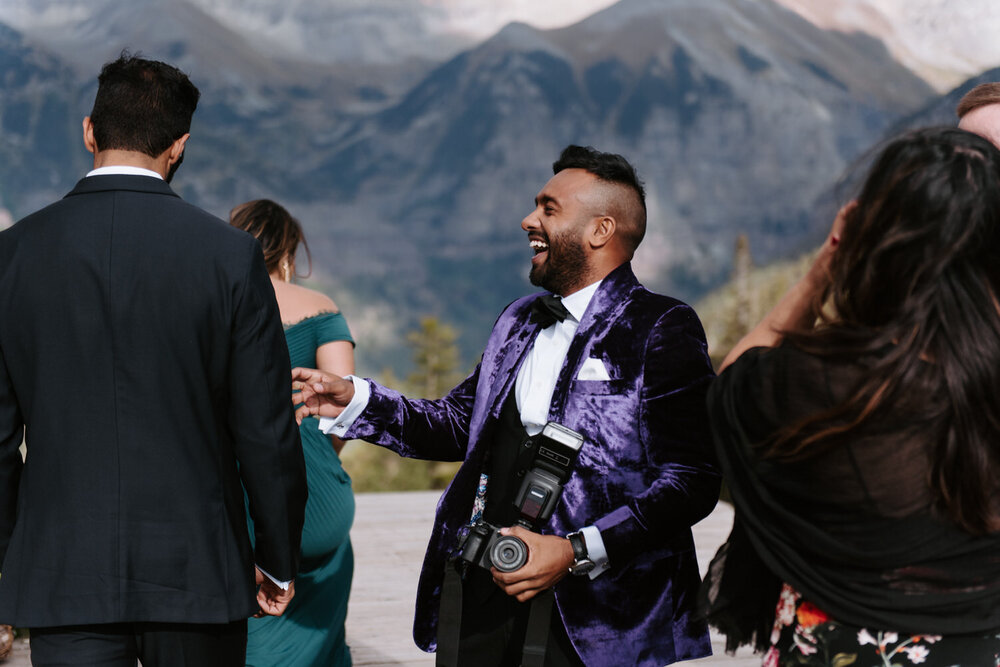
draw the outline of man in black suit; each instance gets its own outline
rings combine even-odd
[[[274,296],[259,247],[254,238],[178,198],[166,183],[181,162],[199,92],[184,74],[169,65],[124,54],[102,70],[93,111],[83,122],[84,143],[94,155],[94,169],[66,197],[0,233],[0,620],[30,629],[34,665],[198,665],[244,665],[247,616],[282,611],[293,593],[306,493],[305,468],[289,395],[289,360]],[[255,544],[251,547],[244,507],[245,487],[254,522]],[[23,436],[28,452],[23,465],[19,449]]]

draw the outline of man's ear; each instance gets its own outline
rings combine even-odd
[[[169,149],[168,162],[168,167],[171,166],[180,159],[184,152],[186,142],[190,136],[190,133],[186,133],[172,143]]]
[[[93,123],[90,117],[86,116],[82,121],[83,135],[83,141],[86,148],[91,154],[96,154],[97,150],[97,145],[94,136]]]
[[[615,234],[617,226],[617,223],[614,217],[606,215],[595,219],[591,228],[589,240],[591,247],[595,249],[603,247],[608,244]]]

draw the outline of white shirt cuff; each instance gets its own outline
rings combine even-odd
[[[369,383],[363,379],[350,374],[344,377],[351,380],[354,386],[354,396],[339,416],[335,418],[321,417],[319,421],[319,430],[328,435],[334,435],[338,437],[342,437],[366,408],[370,398],[371,392]]]
[[[589,578],[592,580],[610,568],[607,551],[599,530],[594,526],[587,526],[579,530],[583,537],[587,547],[588,558],[594,562],[595,566],[588,574]]]
[[[291,583],[291,580],[287,581],[280,581],[274,577],[258,565],[257,564],[256,568],[280,588],[283,590],[287,591]]]

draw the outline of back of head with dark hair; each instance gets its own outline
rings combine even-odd
[[[122,150],[140,152],[151,157],[158,157],[190,129],[191,120],[201,94],[183,72],[165,63],[143,59],[123,51],[117,60],[105,64],[98,78],[99,86],[90,116],[94,129],[94,137],[99,151]]]
[[[876,429],[903,411],[919,426],[909,437],[932,452],[931,486],[942,508],[958,524],[974,534],[1000,529],[997,471],[1000,466],[1000,418],[996,406],[1000,383],[1000,151],[984,138],[955,128],[931,128],[906,134],[890,142],[876,159],[857,198],[857,206],[847,214],[841,240],[831,262],[831,285],[812,304],[821,327],[788,332],[789,339],[802,349],[824,358],[844,360],[876,359],[859,386],[846,402],[826,414],[816,415],[788,429],[771,450],[772,455],[803,455],[809,446],[853,441],[856,429]]]
[[[992,82],[977,85],[966,93],[960,100],[956,108],[956,114],[960,119],[970,112],[980,107],[995,104],[1000,104],[1000,83]]]
[[[256,238],[262,247],[266,268],[270,274],[280,268],[283,259],[287,258],[293,261],[300,242],[305,249],[311,270],[311,258],[300,223],[283,207],[272,200],[261,199],[246,202],[233,208],[230,214],[230,224],[249,233]]]
[[[585,170],[604,182],[619,185],[625,190],[616,202],[617,210],[613,213],[619,226],[617,233],[621,235],[622,243],[631,256],[645,235],[646,218],[645,190],[633,166],[622,155],[598,151],[594,148],[569,145],[562,152],[559,158],[552,166],[554,174],[567,169],[580,169]]]

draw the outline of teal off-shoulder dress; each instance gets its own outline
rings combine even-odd
[[[351,658],[345,639],[345,622],[354,564],[349,532],[354,517],[355,507],[350,478],[343,468],[329,437],[319,432],[317,418],[303,419],[300,431],[307,473],[308,495],[302,539],[302,558],[299,572],[295,580],[295,595],[282,617],[249,618],[246,665],[256,667],[293,666],[351,666]],[[305,319],[285,329],[292,366],[316,367],[316,349],[324,344],[335,341],[353,341],[346,322],[340,313],[323,313]]]

